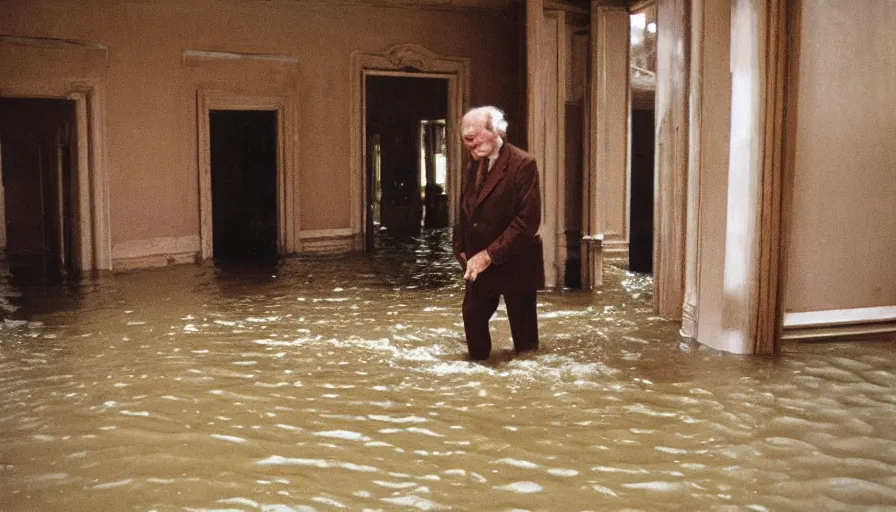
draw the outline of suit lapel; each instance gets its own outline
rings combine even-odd
[[[475,189],[476,175],[476,161],[471,159],[467,171],[467,178],[464,186],[467,190],[463,195],[463,199],[461,207],[464,209],[467,216],[471,215],[473,211],[477,198],[477,192]]]
[[[489,194],[501,180],[507,172],[507,163],[509,156],[508,144],[505,142],[500,151],[499,155],[487,176],[477,196],[473,208],[474,210]]]

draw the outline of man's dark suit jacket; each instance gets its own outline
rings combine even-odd
[[[462,189],[459,222],[454,226],[453,247],[456,258],[463,252],[469,259],[483,249],[487,250],[493,262],[471,285],[479,289],[500,293],[515,293],[533,291],[544,288],[545,280],[542,241],[537,233],[541,220],[541,199],[536,161],[530,154],[504,141],[498,157],[479,191],[475,191],[476,175],[476,161],[471,161]]]

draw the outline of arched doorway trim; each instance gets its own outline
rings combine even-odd
[[[371,75],[430,78],[439,78],[448,80],[448,117],[447,121],[448,169],[447,181],[450,207],[449,220],[453,224],[459,203],[462,151],[457,124],[469,103],[469,87],[470,65],[469,59],[464,58],[440,56],[419,45],[407,44],[394,46],[381,53],[356,52],[352,54],[351,111],[351,192],[352,215],[351,224],[354,250],[362,250],[366,233],[366,205],[364,194],[366,187],[365,156],[367,151],[366,142],[366,77]]]

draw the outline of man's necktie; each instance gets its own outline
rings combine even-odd
[[[478,160],[476,179],[476,191],[480,190],[481,186],[485,179],[487,173],[488,159],[483,157]]]

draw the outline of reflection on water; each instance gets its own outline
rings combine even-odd
[[[609,269],[602,292],[557,291],[540,294],[541,352],[514,359],[504,311],[498,310],[493,361],[483,364],[466,362],[460,311],[463,287],[442,231],[425,235],[416,246],[384,239],[376,256],[290,260],[273,268],[186,267],[130,273],[61,288],[28,288],[4,284],[0,306],[6,319],[0,330],[0,509],[20,511],[169,510],[610,510],[617,509],[830,510],[896,506],[896,378],[890,344],[834,344],[794,347],[774,359],[724,355],[680,341],[676,324],[652,316],[649,278]]]

